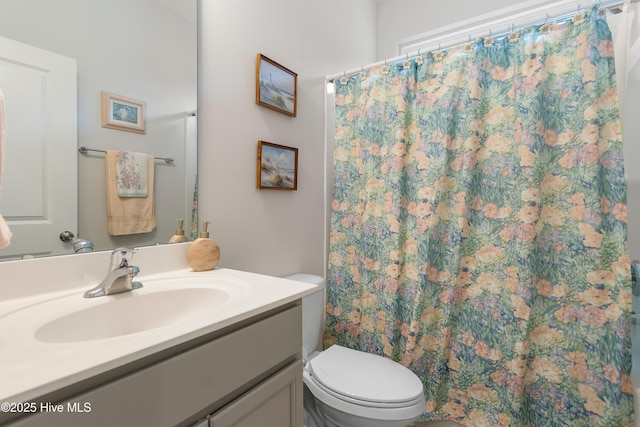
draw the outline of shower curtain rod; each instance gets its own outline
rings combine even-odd
[[[452,30],[450,33],[434,37],[432,43],[427,44],[423,36],[420,42],[413,43],[400,49],[406,49],[415,46],[414,50],[401,55],[356,68],[325,76],[325,81],[330,82],[338,78],[350,76],[378,66],[391,64],[416,57],[422,53],[446,49],[469,42],[473,39],[483,36],[492,36],[491,24],[495,23],[496,26],[502,26],[499,31],[495,33],[492,37],[502,37],[519,28],[540,24],[550,21],[560,21],[568,19],[596,4],[594,0],[590,6],[584,6],[585,2],[576,0],[561,1],[556,7],[542,5],[508,16],[499,18],[494,22],[486,22],[478,25],[468,22],[468,26],[459,31]],[[599,1],[597,5],[602,8],[609,8],[622,5],[627,6],[630,0]],[[536,21],[534,16],[540,17]]]

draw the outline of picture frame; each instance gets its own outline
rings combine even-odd
[[[265,56],[259,53],[257,56],[256,67],[256,104],[293,117],[297,116],[297,74]]]
[[[146,107],[145,102],[108,92],[102,91],[102,127],[112,129],[145,134],[145,111]]]
[[[274,190],[281,190],[296,191],[298,182],[298,148],[285,146],[264,141],[258,141],[257,164],[257,189]]]

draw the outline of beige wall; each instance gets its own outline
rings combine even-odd
[[[279,276],[299,272],[324,275],[324,170],[324,76],[343,69],[375,61],[375,41],[376,5],[374,1],[312,0],[200,0],[199,74],[199,202],[201,220],[212,220],[211,233],[221,248],[220,266]],[[259,52],[298,74],[298,116],[293,118],[255,104],[255,61]],[[299,173],[298,192],[256,190],[256,160],[258,140],[299,148]]]

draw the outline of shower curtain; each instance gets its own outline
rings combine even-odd
[[[329,255],[325,347],[337,344],[389,357],[412,369],[423,381],[427,404],[422,420],[452,420],[468,426],[631,426],[633,415],[630,327],[630,268],[626,245],[626,196],[612,42],[604,14],[595,9],[566,21],[529,27],[500,38],[485,38],[461,46],[378,67],[336,81],[335,176],[333,192]]]

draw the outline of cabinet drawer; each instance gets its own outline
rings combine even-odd
[[[12,426],[49,426],[81,427],[130,425],[176,426],[190,419],[197,419],[222,407],[239,394],[238,390],[251,385],[264,374],[297,358],[302,350],[301,315],[301,306],[297,305],[211,341],[200,346],[68,399],[69,403],[82,405],[87,401],[90,405],[90,412],[78,413],[67,412],[51,414],[41,413],[17,420]],[[66,409],[68,402],[61,402]]]

